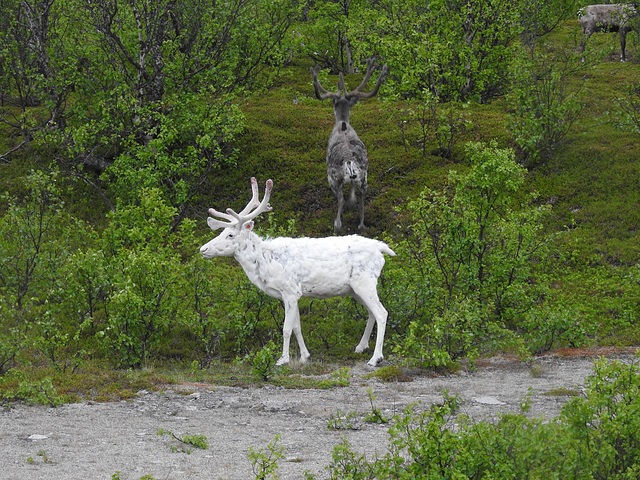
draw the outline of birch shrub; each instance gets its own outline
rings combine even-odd
[[[59,184],[56,173],[33,172],[27,177],[26,190],[24,197],[5,197],[9,207],[0,217],[0,373],[17,362],[20,354],[25,351],[40,353],[56,361],[64,349],[73,356],[72,335],[77,329],[75,325],[64,318],[53,316],[55,298],[53,294],[64,270],[68,256],[79,246],[88,242],[87,227],[80,221],[73,219],[68,212],[62,199],[64,187]]]
[[[399,255],[406,259],[405,263],[392,268],[387,277],[402,275],[405,279],[403,290],[389,299],[396,305],[389,305],[389,310],[402,317],[391,321],[405,325],[406,333],[396,349],[399,354],[415,359],[424,366],[444,366],[464,356],[474,357],[481,349],[510,348],[525,354],[524,341],[517,334],[525,314],[538,306],[544,299],[546,287],[545,259],[549,258],[552,236],[544,234],[542,220],[550,211],[549,205],[536,205],[536,195],[525,188],[526,170],[516,163],[513,152],[495,145],[469,144],[467,148],[468,169],[464,172],[451,171],[445,186],[441,190],[425,189],[419,197],[407,205],[412,220],[404,240],[396,247]]]
[[[188,231],[193,224],[183,223],[182,230],[175,231],[171,230],[171,223],[177,212],[166,201],[158,189],[142,189],[137,203],[120,207],[109,215],[109,222],[96,248],[78,252],[72,263],[79,266],[75,274],[71,273],[71,285],[76,285],[76,293],[85,295],[69,295],[67,300],[75,302],[76,311],[83,312],[82,328],[85,336],[95,340],[97,350],[102,351],[119,367],[139,367],[153,354],[172,323],[176,321],[181,311],[179,307],[180,299],[178,295],[182,266],[180,252],[192,236]]]
[[[640,441],[637,434],[640,424],[640,370],[637,356],[633,361],[625,363],[603,359],[596,361],[593,375],[587,378],[584,395],[574,398],[564,405],[559,416],[548,422],[540,418],[528,418],[522,414],[503,414],[496,423],[484,422],[475,423],[463,415],[456,415],[458,399],[445,394],[445,402],[419,414],[416,408],[408,407],[403,414],[396,417],[389,431],[389,453],[377,458],[368,458],[354,451],[346,441],[334,447],[332,464],[327,467],[333,478],[368,479],[372,478],[411,479],[544,478],[570,480],[619,479],[637,479],[640,472]]]

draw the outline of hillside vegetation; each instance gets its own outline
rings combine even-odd
[[[17,2],[8,2],[3,49],[0,161],[0,372],[15,389],[27,380],[14,372],[40,365],[44,372],[86,372],[95,367],[135,368],[169,362],[201,369],[235,360],[258,362],[280,342],[283,312],[279,303],[256,290],[233,259],[201,260],[197,247],[217,234],[205,227],[208,207],[242,209],[250,198],[250,178],[273,179],[272,212],[255,221],[261,235],[332,236],[336,203],[326,180],[325,151],[334,118],[331,103],[315,99],[309,69],[319,62],[324,86],[335,86],[339,69],[352,89],[363,77],[344,60],[349,52],[358,71],[370,55],[391,70],[377,97],[360,101],[351,111],[351,122],[366,146],[370,161],[364,235],[387,241],[399,255],[387,261],[379,293],[390,314],[385,355],[391,360],[426,367],[453,367],[457,362],[497,351],[515,352],[523,358],[561,346],[636,345],[640,329],[639,204],[640,74],[637,36],[628,35],[628,63],[618,63],[619,43],[614,33],[593,35],[582,63],[576,51],[579,35],[575,1],[544,2],[548,33],[504,20],[505,9],[494,18],[505,29],[477,28],[494,43],[466,48],[454,38],[457,15],[439,15],[426,25],[419,4],[408,3],[404,19],[419,39],[396,33],[394,2],[358,2],[348,19],[330,13],[330,1],[300,11],[297,2],[237,2],[248,9],[194,17],[188,9],[174,14],[185,30],[144,30],[164,47],[165,71],[141,62],[157,53],[149,44],[108,29],[104,12],[65,0],[52,9],[60,36],[50,36],[49,64],[9,62],[13,50],[20,51],[20,29],[30,17]],[[302,325],[313,359],[365,361],[352,351],[363,329],[367,313],[349,298],[301,301]],[[341,43],[326,29],[336,20],[354,41]],[[348,209],[343,218],[347,234],[356,233],[357,213]],[[164,25],[161,1],[155,14],[144,19],[151,26]],[[135,33],[135,9],[119,20]],[[229,43],[210,42],[188,32],[206,32]],[[62,36],[63,25],[86,12],[88,23],[70,23]],[[228,26],[250,34],[223,36]],[[462,62],[465,53],[484,62]]]

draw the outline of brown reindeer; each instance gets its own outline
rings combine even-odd
[[[359,206],[360,214],[359,231],[364,230],[364,203],[367,186],[368,157],[365,147],[349,121],[351,108],[361,99],[371,98],[376,95],[388,72],[388,67],[384,65],[380,75],[372,91],[366,93],[362,91],[374,71],[375,63],[373,59],[369,59],[364,77],[360,85],[354,90],[347,92],[342,73],[340,73],[337,92],[329,92],[321,86],[318,80],[319,65],[311,69],[315,95],[319,100],[332,99],[336,121],[329,139],[326,158],[328,182],[338,201],[337,215],[334,221],[334,232],[339,236],[342,232],[342,223],[341,218],[344,202],[344,184],[352,184],[348,203],[352,207],[356,202],[356,186],[360,192],[360,199]]]
[[[581,9],[578,13],[578,19],[581,26],[583,35],[579,51],[584,53],[586,42],[593,33],[603,31],[618,31],[620,40],[621,49],[620,60],[626,62],[626,36],[629,31],[633,30],[633,20],[638,14],[635,7],[630,4],[600,4],[587,6]]]

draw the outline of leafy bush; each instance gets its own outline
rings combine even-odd
[[[164,334],[170,322],[176,316],[177,306],[174,288],[180,265],[172,256],[164,255],[160,252],[141,252],[127,251],[114,268],[114,290],[109,300],[109,314],[106,324],[99,337],[104,347],[110,352],[117,365],[121,367],[140,367],[149,356]]]
[[[278,467],[278,461],[284,458],[284,446],[280,445],[281,435],[277,433],[273,440],[267,444],[266,448],[260,448],[256,450],[254,447],[249,447],[248,455],[256,480],[265,480],[269,479],[274,480],[280,479],[277,473]]]
[[[345,441],[334,448],[332,464],[328,468],[332,478],[349,478],[353,480],[376,478],[413,479],[534,478],[561,478],[565,480],[608,479],[635,479],[640,471],[640,440],[637,434],[640,428],[640,367],[637,356],[633,362],[625,365],[619,361],[608,362],[603,359],[596,362],[593,375],[588,377],[585,397],[575,397],[562,407],[561,413],[554,421],[546,422],[541,419],[530,419],[522,414],[504,414],[496,424],[487,422],[474,423],[464,416],[454,416],[458,399],[445,395],[444,403],[418,414],[410,406],[395,422],[389,430],[391,452],[376,459],[367,460],[364,456],[355,453]]]
[[[515,57],[512,69],[513,77],[513,86],[508,98],[515,112],[508,119],[507,129],[511,131],[516,143],[522,150],[522,164],[530,168],[543,164],[549,159],[578,117],[583,107],[580,89],[572,86],[566,79],[583,67],[574,56],[565,53],[547,54],[537,52],[529,57],[525,55],[519,55]]]
[[[48,405],[54,407],[61,405],[64,402],[57,392],[50,377],[45,377],[39,380],[33,380],[29,379],[27,373],[17,370],[10,370],[6,375],[1,378],[0,387],[0,399],[6,401],[21,401],[30,405],[39,404]]]
[[[266,381],[275,374],[276,360],[276,356],[279,354],[276,346],[272,341],[254,354],[251,362],[252,364],[252,373],[262,380]]]
[[[594,374],[587,379],[585,396],[571,399],[563,408],[560,419],[568,434],[576,441],[575,456],[585,470],[593,474],[595,479],[625,479],[636,478],[640,471],[640,438],[637,433],[640,429],[640,365],[637,356],[634,362],[626,364],[616,360],[610,362],[605,359],[598,360],[595,365]]]
[[[413,219],[410,230],[396,251],[407,259],[404,290],[399,292],[395,303],[406,302],[411,306],[390,306],[391,311],[412,313],[412,317],[406,318],[407,332],[397,349],[398,353],[417,359],[423,366],[443,366],[465,355],[476,356],[481,345],[522,349],[522,342],[513,334],[527,313],[539,304],[545,293],[545,262],[553,238],[543,233],[542,220],[549,212],[549,206],[535,206],[535,194],[524,192],[525,170],[515,162],[513,152],[492,145],[469,144],[467,154],[470,167],[466,173],[450,172],[448,184],[441,191],[426,189],[419,198],[409,202],[408,209]],[[398,272],[392,269],[386,273],[385,278],[393,278]]]
[[[538,354],[550,350],[556,346],[582,347],[590,344],[595,328],[586,321],[577,308],[568,306],[564,308],[560,305],[556,306],[544,306],[534,309],[527,313],[520,327],[528,349],[533,354]]]
[[[57,292],[69,256],[80,245],[89,243],[90,229],[81,222],[72,218],[62,200],[63,188],[57,174],[34,171],[28,177],[28,189],[24,198],[6,197],[8,208],[0,217],[0,319],[0,371],[13,362],[21,351],[28,347],[35,347],[50,358],[58,355],[59,346],[66,348],[70,332],[77,332],[77,325],[55,314],[59,299]],[[74,355],[70,350],[67,355]]]
[[[139,203],[120,207],[110,215],[110,222],[102,237],[102,250],[98,253],[87,250],[87,256],[105,258],[92,273],[96,284],[100,286],[105,275],[108,279],[108,290],[104,291],[104,318],[99,320],[94,317],[86,321],[85,326],[93,323],[94,335],[102,349],[106,351],[118,367],[140,367],[160,341],[170,323],[177,317],[178,285],[181,278],[182,265],[178,253],[182,242],[190,242],[189,232],[172,232],[171,225],[177,210],[168,205],[157,189],[150,189],[139,192]]]

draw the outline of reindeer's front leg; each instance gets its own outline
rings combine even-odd
[[[334,232],[337,236],[342,234],[342,224],[341,217],[344,204],[344,195],[343,186],[344,185],[340,184],[340,188],[334,191],[337,198],[338,205],[336,217],[334,221]]]
[[[288,364],[290,359],[289,354],[291,332],[295,333],[299,345],[300,353],[300,362],[305,363],[311,357],[305,345],[301,331],[301,325],[298,304],[299,298],[296,297],[283,300],[285,312],[285,319],[283,329],[283,351],[282,355],[275,365],[281,365]]]
[[[365,199],[367,188],[366,178],[362,184],[361,183],[360,190],[360,202],[359,206],[360,214],[360,222],[358,226],[358,230],[361,231],[365,229],[364,219],[365,209]]]
[[[622,62],[626,62],[626,42],[627,28],[623,26],[621,26],[619,30],[619,35],[621,48],[620,61]]]

